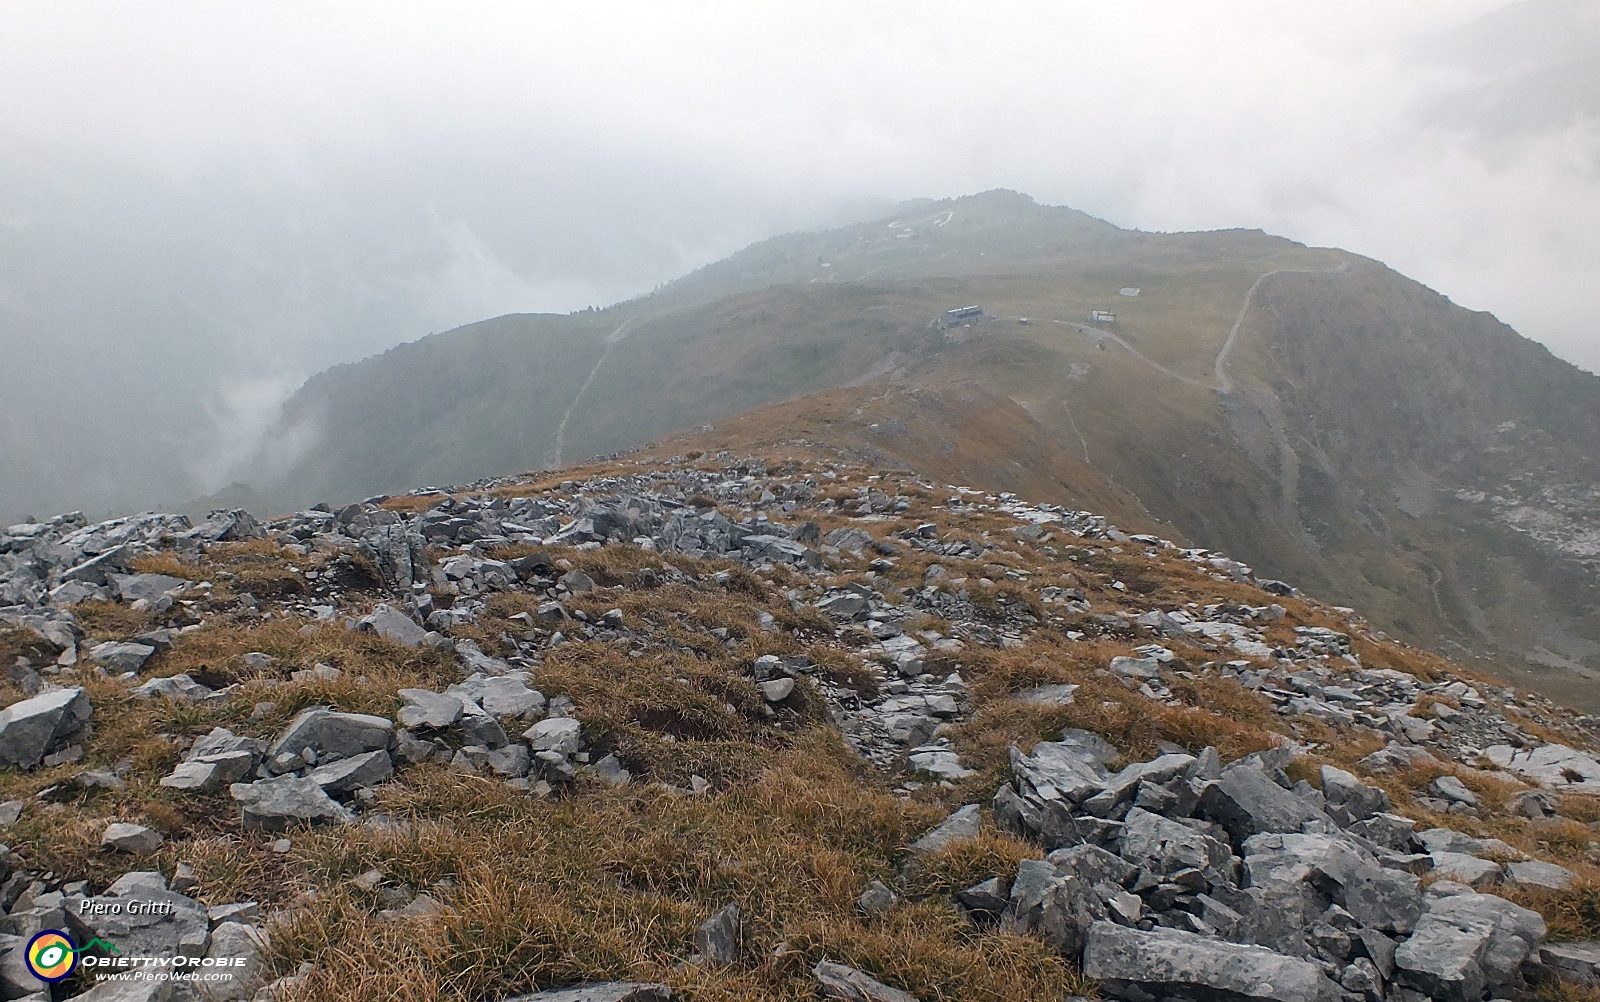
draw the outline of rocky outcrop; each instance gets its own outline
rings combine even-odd
[[[1289,782],[1282,771],[1290,749],[1254,755],[1223,765],[1213,749],[1198,756],[1170,754],[1110,771],[1117,752],[1093,734],[1069,730],[1056,742],[1038,742],[1028,754],[1012,749],[1012,780],[995,796],[995,822],[1054,848],[1046,859],[1022,861],[999,920],[1037,935],[1069,959],[1082,956],[1085,971],[1114,996],[1131,999],[1336,999],[1351,991],[1376,1001],[1391,987],[1456,1002],[1514,995],[1524,989],[1523,964],[1537,962],[1546,926],[1537,914],[1447,878],[1424,892],[1419,874],[1481,877],[1479,886],[1513,871],[1490,857],[1517,856],[1509,845],[1440,828],[1417,833],[1413,821],[1385,811],[1388,798],[1343,769],[1324,768],[1322,789]],[[1527,860],[1517,879],[1558,885],[1572,874],[1555,864]],[[975,885],[955,897],[976,914],[989,914],[998,883]]]

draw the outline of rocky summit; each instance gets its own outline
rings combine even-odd
[[[1384,636],[1351,608],[1330,605],[1225,554],[1118,527],[1108,516],[930,478],[802,443],[758,453],[702,452],[689,437],[664,454],[308,509],[280,518],[149,514],[94,523],[75,513],[0,532],[0,827],[0,997],[37,999],[418,999],[620,1002],[645,999],[1050,1000],[1077,998],[1363,1002],[1583,997],[1600,979],[1600,752],[1595,719]],[[97,962],[49,985],[24,963],[32,936],[62,929],[94,957],[240,958],[215,980],[96,982]]]

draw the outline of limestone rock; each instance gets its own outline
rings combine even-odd
[[[1004,881],[999,878],[991,878],[955,893],[957,898],[969,911],[993,917],[1001,914],[1009,901],[1009,889]]]
[[[570,717],[553,717],[540,721],[525,731],[523,736],[528,740],[535,753],[549,751],[568,757],[582,748],[581,725],[579,721]]]
[[[220,921],[212,931],[208,956],[214,958],[236,958],[244,960],[242,966],[231,966],[219,972],[231,975],[227,980],[201,982],[200,989],[204,996],[217,1002],[233,1002],[250,998],[262,985],[262,966],[268,946],[267,934],[261,927],[237,921]]]
[[[130,695],[140,699],[165,698],[180,702],[205,702],[218,698],[218,693],[210,688],[197,682],[187,673],[167,677],[155,678],[130,690]]]
[[[1181,930],[1160,928],[1145,932],[1105,921],[1093,923],[1088,932],[1083,961],[1083,974],[1100,982],[1102,989],[1114,997],[1141,1001],[1153,998],[1256,1000],[1271,1002],[1334,1002],[1340,998],[1340,988],[1315,965],[1259,947],[1229,943]]]
[[[1121,856],[1131,864],[1163,875],[1190,868],[1217,873],[1227,872],[1232,854],[1230,847],[1190,827],[1136,807],[1128,813],[1124,823]]]
[[[1493,895],[1465,893],[1432,898],[1411,937],[1395,951],[1395,981],[1444,1002],[1477,1002],[1487,989],[1495,998],[1514,997],[1521,988],[1520,966],[1531,953],[1535,955],[1546,931],[1544,920],[1536,913]]]
[[[407,688],[397,691],[402,704],[396,715],[396,720],[402,727],[411,728],[444,729],[456,724],[461,718],[464,711],[460,697],[449,693],[441,694],[422,689]]]
[[[1564,890],[1576,880],[1576,873],[1556,864],[1534,860],[1511,862],[1506,866],[1504,876],[1507,883],[1517,887],[1532,887],[1553,890]]]
[[[1560,976],[1587,986],[1600,985],[1600,941],[1571,941],[1544,945],[1540,952],[1540,960]]]
[[[186,589],[190,582],[182,578],[168,575],[149,573],[130,575],[108,575],[108,579],[118,597],[123,601],[130,603],[141,600],[154,601],[158,599]]]
[[[102,836],[102,844],[114,850],[141,855],[147,855],[158,851],[165,842],[165,838],[158,832],[145,826],[128,823],[113,823],[106,828]]]
[[[97,645],[89,651],[91,658],[106,667],[108,671],[118,674],[131,671],[136,672],[156,653],[156,648],[152,645],[124,642],[108,642]]]
[[[96,938],[112,943],[125,955],[203,957],[208,943],[210,926],[206,910],[199,902],[174,892],[147,887],[139,890],[140,908],[128,908],[129,898],[108,896],[67,899],[65,910],[68,930],[80,944]]]
[[[394,731],[392,722],[384,718],[363,714],[342,713],[325,706],[313,706],[302,711],[268,750],[269,760],[281,754],[293,755],[310,746],[318,756],[348,757],[380,749],[387,749],[392,740]]]
[[[1246,765],[1227,769],[1217,781],[1207,785],[1200,799],[1200,808],[1205,816],[1221,824],[1237,844],[1255,834],[1273,832],[1300,832],[1305,822],[1323,818],[1321,812],[1275,783],[1261,768]]]
[[[788,678],[778,678],[758,684],[764,700],[769,703],[780,703],[786,699],[795,691],[795,680]]]
[[[232,797],[243,805],[244,828],[271,831],[281,831],[299,823],[331,821],[347,823],[354,821],[352,813],[332,799],[314,779],[290,775],[285,775],[249,784],[237,783],[231,786]]]
[[[1362,784],[1353,774],[1324,763],[1321,769],[1322,790],[1329,807],[1343,807],[1353,821],[1364,821],[1390,809],[1390,803],[1386,793],[1380,789]]]
[[[1498,883],[1502,876],[1502,866],[1498,863],[1457,852],[1432,852],[1433,875],[1468,885],[1476,889],[1481,889]]]
[[[890,911],[899,899],[896,894],[879,880],[873,879],[857,899],[857,907],[866,915],[879,915]]]
[[[385,604],[380,604],[374,608],[370,614],[357,621],[358,628],[375,634],[383,639],[390,640],[411,648],[419,647],[427,637],[426,631],[404,613]]]
[[[213,792],[243,780],[254,771],[265,749],[264,743],[257,739],[236,735],[225,727],[217,727],[195,743],[173,772],[159,782],[164,786],[194,792]]]
[[[823,960],[814,967],[812,972],[824,998],[838,1000],[842,1002],[920,1002],[916,997],[882,983],[851,967]]]
[[[81,686],[47,692],[13,703],[0,713],[0,766],[34,767],[47,755],[78,734],[90,718],[92,710],[87,696]]]
[[[309,773],[308,778],[328,793],[336,795],[352,793],[359,788],[375,786],[389,779],[393,773],[393,765],[388,751],[380,749],[338,760],[319,766]]]
[[[516,671],[500,676],[489,676],[479,673],[449,687],[445,694],[456,696],[464,701],[476,703],[486,714],[497,719],[535,718],[543,712],[547,701],[543,694],[527,685],[528,677],[526,672]]]
[[[911,851],[916,854],[926,854],[938,852],[957,842],[976,838],[979,834],[980,810],[977,804],[969,804],[952,813],[936,828],[912,844]]]
[[[717,911],[699,927],[695,935],[695,946],[704,964],[713,967],[723,967],[735,963],[739,957],[740,937],[740,918],[737,906],[730,903]]]
[[[1548,789],[1571,793],[1600,795],[1600,762],[1590,755],[1560,744],[1545,744],[1536,748],[1519,750],[1507,745],[1494,745],[1483,750],[1483,755],[1496,765]]]

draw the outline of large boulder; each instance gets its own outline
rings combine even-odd
[[[1322,791],[1326,799],[1329,815],[1338,819],[1353,822],[1364,821],[1390,809],[1390,802],[1384,790],[1362,784],[1352,773],[1324,764],[1321,768]],[[1345,818],[1340,818],[1341,808]]]
[[[385,604],[380,604],[369,614],[356,622],[358,628],[410,648],[419,647],[427,638],[427,632],[403,612]]]
[[[1245,839],[1260,833],[1299,832],[1307,821],[1325,821],[1325,816],[1319,809],[1277,784],[1258,765],[1241,765],[1224,771],[1220,778],[1206,786],[1200,797],[1200,809],[1206,817],[1222,825],[1236,844],[1242,844]]]
[[[1083,974],[1100,982],[1101,990],[1114,997],[1145,1002],[1153,998],[1187,1000],[1194,1002],[1334,1002],[1341,997],[1341,989],[1314,964],[1257,946],[1235,944],[1179,930],[1160,928],[1146,932],[1101,920],[1089,927],[1083,957]]]
[[[1147,762],[1132,763],[1104,780],[1103,789],[1083,802],[1082,808],[1093,816],[1108,817],[1122,804],[1134,799],[1141,785],[1163,785],[1181,777],[1196,763],[1196,757],[1183,753],[1168,753]]]
[[[1315,863],[1315,879],[1329,891],[1335,902],[1347,910],[1363,927],[1403,935],[1412,931],[1423,909],[1422,891],[1419,878],[1409,872],[1383,867],[1356,846],[1344,840],[1337,840]]]
[[[211,512],[206,520],[183,535],[187,538],[208,542],[225,542],[244,541],[259,538],[264,534],[259,522],[245,509],[219,510]]]
[[[540,721],[526,730],[523,735],[535,752],[552,752],[564,757],[574,754],[582,747],[581,724],[575,717],[553,717]]]
[[[1121,856],[1130,863],[1160,876],[1191,868],[1208,872],[1215,880],[1228,873],[1232,856],[1230,847],[1191,827],[1136,807],[1126,815],[1122,832]]]
[[[1308,955],[1307,931],[1330,902],[1313,882],[1318,856],[1317,846],[1327,844],[1325,837],[1309,836],[1310,842],[1303,842],[1301,836],[1294,836],[1294,845],[1284,846],[1288,835],[1270,833],[1252,837],[1242,845],[1246,892],[1250,901],[1249,916],[1251,923],[1249,940],[1286,955],[1301,957]]]
[[[1382,867],[1374,856],[1350,838],[1340,835],[1271,833],[1254,836],[1245,842],[1245,865],[1252,891],[1286,882],[1300,881],[1350,913],[1363,927],[1404,935],[1411,931],[1424,908],[1419,878],[1408,872]],[[1288,895],[1317,908],[1322,902],[1309,892]],[[1277,922],[1285,917],[1286,908],[1267,909]],[[1297,953],[1282,941],[1276,944],[1279,951]]]
[[[90,657],[111,672],[118,674],[140,671],[143,666],[156,652],[156,646],[132,642],[106,642],[97,645],[89,650]]]
[[[174,576],[150,573],[128,575],[108,575],[109,581],[117,595],[122,601],[131,603],[140,600],[155,601],[163,597],[186,589],[189,585],[189,581]]]
[[[1435,851],[1430,854],[1432,862],[1432,872],[1435,876],[1467,885],[1479,890],[1497,885],[1503,876],[1504,869],[1501,864],[1461,852]]]
[[[7,999],[19,999],[39,993],[42,999],[49,999],[49,985],[36,977],[28,967],[26,959],[27,938],[7,933],[0,933],[0,997]]]
[[[308,778],[329,794],[337,795],[350,794],[363,787],[372,787],[389,779],[393,773],[393,763],[388,751],[381,749],[337,760],[317,767],[309,773]]]
[[[515,671],[505,675],[493,676],[477,673],[462,682],[450,686],[445,693],[476,704],[487,714],[498,719],[524,718],[533,719],[543,713],[547,703],[544,694],[527,686],[527,672]]]
[[[441,694],[422,689],[408,688],[397,691],[402,704],[396,714],[396,719],[400,725],[407,728],[444,729],[456,724],[461,718],[464,710],[461,698],[453,694]]]
[[[1535,957],[1547,929],[1542,916],[1494,895],[1464,893],[1431,898],[1411,937],[1395,951],[1395,981],[1443,1002],[1478,1002],[1487,990],[1495,998],[1517,997],[1522,989],[1521,966],[1530,955]]]
[[[314,706],[303,710],[268,750],[269,760],[281,754],[296,755],[309,746],[320,759],[349,757],[389,747],[394,735],[393,723],[387,719],[370,715],[339,712],[325,706]]]
[[[1083,949],[1085,934],[1093,923],[1109,916],[1110,901],[1122,891],[1122,885],[1134,875],[1136,868],[1119,857],[1097,846],[1079,845],[1055,851],[1047,860],[1022,860],[1005,908],[1004,919],[1010,927],[1040,936],[1048,946],[1064,956],[1077,957]]]
[[[92,707],[82,687],[74,687],[46,692],[12,704],[0,713],[0,766],[34,767],[48,754],[78,735],[90,718]]]
[[[313,778],[285,775],[249,784],[237,783],[231,787],[232,797],[241,803],[245,828],[280,832],[296,825],[328,821],[350,823],[354,818],[350,811],[331,798]]]
[[[1600,795],[1600,763],[1590,754],[1559,744],[1545,744],[1536,748],[1520,750],[1508,745],[1495,745],[1484,749],[1483,755],[1496,765],[1548,789],[1581,794]]]
[[[112,850],[142,855],[148,855],[158,851],[166,841],[161,833],[142,825],[119,822],[109,825],[104,831],[102,837],[102,845]]]
[[[264,743],[258,739],[236,735],[225,727],[217,727],[195,743],[173,772],[159,781],[162,786],[193,792],[207,793],[218,791],[249,776],[256,768],[265,749]]]
[[[228,694],[218,692],[196,681],[185,672],[172,676],[155,678],[128,691],[131,696],[142,699],[163,698],[177,702],[214,703],[227,702]]]
[[[1573,871],[1553,863],[1535,860],[1526,860],[1509,863],[1505,869],[1505,881],[1513,886],[1538,888],[1549,890],[1565,890],[1576,880],[1577,876]]]
[[[227,975],[225,979],[201,983],[200,988],[203,996],[215,1002],[234,1002],[252,997],[263,984],[263,965],[269,945],[268,935],[262,927],[235,921],[228,920],[218,923],[212,932],[208,957],[219,961],[226,958],[232,963],[217,972]]]
[[[1600,985],[1600,941],[1571,941],[1542,946],[1540,960],[1563,978],[1588,986]]]
[[[1010,750],[1011,767],[1015,777],[1027,783],[1035,793],[1046,800],[1061,798],[1077,803],[1101,791],[1104,787],[1105,769],[1078,749],[1062,742],[1036,742],[1029,754],[1023,755],[1014,745]]]

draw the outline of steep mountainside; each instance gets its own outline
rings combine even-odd
[[[938,447],[917,418],[883,420],[868,441],[884,455],[943,456],[951,477],[1003,490],[1010,463],[1029,464],[1066,494],[1096,491],[1192,543],[1217,546],[1310,592],[1368,609],[1379,627],[1589,702],[1587,660],[1600,655],[1600,624],[1595,618],[1594,455],[1600,442],[1600,383],[1485,315],[1472,313],[1373,261],[1249,231],[1177,234],[1136,233],[1003,191],[970,198],[914,206],[894,219],[766,241],[639,300],[567,317],[508,316],[437,336],[317,377],[292,401],[265,470],[284,470],[262,490],[285,503],[346,498],[626,451],[673,432],[722,422],[750,408],[851,386],[918,387],[944,401],[957,385],[1006,403],[993,421],[944,420]],[[946,310],[974,304],[985,314],[961,327],[934,323]],[[1009,445],[999,426],[1028,431]],[[849,422],[818,427],[825,442]],[[1089,321],[1091,310],[1113,311],[1114,321]]]

